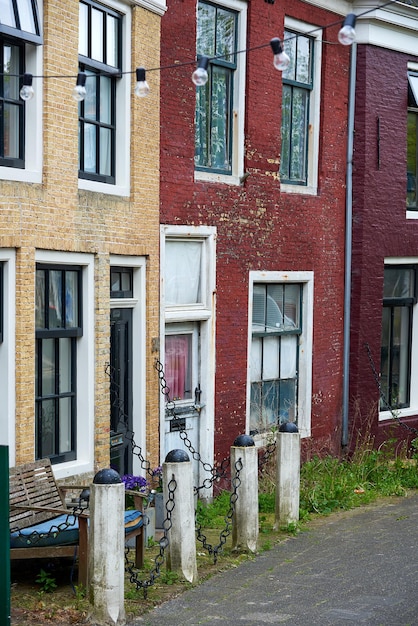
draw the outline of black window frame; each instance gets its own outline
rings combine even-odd
[[[115,299],[122,298],[133,298],[133,267],[115,266],[111,266],[110,271],[110,297]],[[122,280],[121,278],[122,274],[129,276],[130,288],[128,289],[122,289]],[[115,280],[111,278],[116,274],[120,275],[118,279],[120,288],[116,290],[112,289]]]
[[[404,264],[406,265],[385,265],[384,271],[393,269],[400,270],[414,270],[413,295],[406,296],[392,297],[383,296],[382,309],[391,309],[390,310],[390,343],[387,357],[388,361],[388,378],[386,386],[383,368],[383,321],[382,325],[381,353],[380,374],[380,387],[381,391],[380,408],[380,412],[395,409],[409,408],[410,404],[411,378],[412,336],[414,312],[414,307],[417,303],[418,285],[418,265]],[[394,361],[396,353],[393,343],[393,330],[395,314],[395,310],[401,307],[408,309],[409,313],[408,328],[408,341],[407,370],[406,377],[408,381],[408,385],[406,391],[406,397],[404,402],[395,401],[393,392],[394,386]],[[382,319],[384,314],[382,310]]]
[[[25,102],[17,94],[17,98],[6,97],[4,91],[7,74],[1,71],[0,76],[0,166],[24,169],[25,165]],[[5,156],[5,136],[4,109],[5,103],[18,108],[19,142],[18,151],[20,156],[16,157]],[[19,75],[23,77],[25,65],[25,46],[23,42],[7,37],[0,36],[0,66],[4,69],[4,50],[6,46],[13,46],[19,49]],[[22,83],[22,78],[20,80],[19,90]]]
[[[408,71],[408,105],[407,116],[408,120],[407,139],[407,157],[409,156],[410,126],[410,120],[415,120],[415,171],[409,171],[407,166],[407,211],[418,211],[418,95],[413,91],[409,77],[414,77],[418,83],[418,72]],[[409,205],[408,195],[411,191],[415,194],[415,201]]]
[[[77,397],[77,339],[83,335],[82,316],[82,268],[77,265],[68,265],[44,263],[36,263],[36,271],[44,271],[45,281],[43,308],[43,318],[45,322],[44,327],[36,327],[35,332],[36,351],[35,404],[36,425],[35,430],[35,450],[36,458],[42,458],[48,456],[53,464],[76,460],[77,413],[76,409]],[[59,271],[63,273],[61,302],[63,326],[59,328],[54,327],[50,328],[49,304],[50,276],[49,271]],[[77,272],[77,326],[67,326],[66,303],[66,289],[65,272]],[[54,348],[54,392],[45,394],[42,389],[43,375],[43,358],[44,340],[52,340]],[[43,403],[54,403],[54,452],[46,454],[43,447],[42,432],[43,424],[42,415]],[[71,449],[60,453],[59,446],[60,424],[60,400],[70,398]],[[59,357],[60,345],[60,340],[66,338],[70,339],[70,353],[71,357],[70,376],[70,389],[60,392],[60,361]]]
[[[34,32],[26,31],[21,28],[21,23],[18,0],[9,0],[9,5],[10,5],[14,16],[15,26],[10,25],[0,22],[0,34],[6,35],[18,40],[39,45],[43,43],[39,10],[36,0],[30,0],[31,4],[33,23],[34,21]]]
[[[87,6],[87,51],[91,56],[93,34],[91,14],[93,8],[102,12],[106,16],[108,15],[117,19],[117,67],[107,63],[107,20],[103,19],[103,30],[102,34],[103,46],[102,50],[104,62],[96,60],[90,56],[79,54],[79,71],[87,73],[86,89],[88,90],[90,81],[95,81],[96,105],[95,119],[86,115],[87,98],[79,103],[79,178],[110,184],[116,184],[116,109],[117,103],[116,98],[117,82],[122,76],[122,27],[123,15],[106,6],[91,0],[80,0],[80,4]],[[95,172],[85,171],[85,129],[87,125],[95,126]],[[100,133],[101,127],[110,131],[110,174],[100,173],[100,146],[101,142]],[[100,87],[102,79],[110,79],[110,122],[104,122],[100,120]]]

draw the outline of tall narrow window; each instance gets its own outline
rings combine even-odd
[[[198,2],[197,40],[197,57],[204,55],[211,58],[208,69],[209,79],[206,85],[198,88],[196,92],[195,149],[195,165],[197,169],[206,170],[228,174],[232,174],[232,118],[234,73],[237,67],[237,27],[238,13],[227,8],[205,2]]]
[[[1,0],[0,5],[0,62],[1,66],[0,79],[0,166],[19,168],[25,168],[25,102],[20,99],[19,92],[22,85],[21,77],[25,71],[25,43],[39,44],[42,42],[38,10],[36,0],[27,1]]]
[[[36,332],[36,366],[35,371],[36,401],[36,458],[50,457],[54,463],[76,459],[76,361],[77,337],[82,336],[81,313],[81,271],[79,267],[42,265],[38,263],[36,271],[36,305],[35,310]]]
[[[79,177],[107,183],[115,183],[116,161],[116,82],[121,75],[121,31],[122,19],[120,15],[110,9],[89,0],[83,0],[79,6],[79,56],[80,70],[86,73],[86,97],[79,105]]]
[[[301,34],[293,31],[285,30],[286,50],[290,58],[289,68],[283,72],[282,118],[281,131],[282,137],[280,167],[280,175],[282,183],[290,183],[300,185],[308,185],[308,147],[311,93],[313,89],[313,38]]]
[[[381,359],[381,390],[384,397],[381,401],[381,410],[384,411],[390,408],[403,408],[409,406],[410,398],[410,380],[413,308],[417,301],[417,271],[415,266],[386,266],[384,272],[383,312],[382,322]]]
[[[299,357],[299,336],[302,332],[301,317],[301,302],[302,286],[298,284],[255,283],[253,289],[252,316],[252,333],[250,363],[251,381],[250,416],[250,431],[254,434],[265,432],[287,421],[298,422],[298,379]]]
[[[418,210],[418,196],[417,191],[418,169],[418,73],[414,73],[410,72],[408,76],[408,106],[407,129],[407,210]]]

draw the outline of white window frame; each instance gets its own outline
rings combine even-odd
[[[200,322],[200,347],[201,359],[200,368],[201,386],[204,391],[205,419],[200,421],[200,427],[199,436],[201,457],[209,463],[213,463],[214,453],[215,371],[215,359],[216,269],[216,227],[202,226],[184,226],[160,225],[160,250],[161,256],[160,263],[161,271],[160,300],[161,304],[160,327],[160,360],[164,364],[164,344],[166,324],[177,322]],[[206,286],[203,305],[179,306],[166,307],[164,293],[165,242],[167,238],[192,239],[203,240],[205,249],[202,261],[202,269],[206,274],[204,280]],[[161,460],[165,459],[165,442],[164,438],[165,402],[160,401],[160,450]],[[199,468],[201,473],[199,485],[208,475]]]
[[[130,74],[131,68],[131,28],[132,18],[129,0],[125,2],[117,0],[108,0],[102,4],[117,11],[123,15],[122,20],[122,72],[126,73],[121,78],[116,80],[116,125],[115,148],[115,184],[94,181],[82,178],[78,178],[78,189],[126,197],[130,195],[130,142],[131,134],[130,130],[131,116],[130,104],[131,100],[131,78]]]
[[[0,166],[0,179],[20,182],[37,183],[42,183],[42,168],[43,148],[42,144],[43,130],[43,99],[42,95],[43,91],[43,84],[42,79],[33,78],[33,82],[34,94],[33,98],[25,103],[25,135],[24,154],[25,168],[19,168],[4,166]],[[26,42],[24,45],[25,63],[25,72],[37,76],[43,76],[43,45],[34,45]],[[38,4],[40,19],[42,25],[42,1],[38,0]]]
[[[313,87],[310,93],[309,108],[309,119],[308,124],[309,128],[308,143],[307,180],[307,185],[289,184],[287,183],[281,184],[282,193],[310,195],[317,195],[318,191],[319,146],[320,116],[321,74],[322,44],[322,30],[316,26],[289,17],[285,17],[285,29],[289,29],[304,34],[309,34],[313,39]],[[286,44],[284,41],[284,48],[286,51]]]
[[[240,185],[244,170],[245,108],[246,55],[247,53],[243,52],[236,55],[237,59],[237,67],[234,73],[233,96],[233,106],[231,123],[232,127],[232,175],[212,172],[207,172],[195,170],[194,175],[195,181],[203,181],[228,184],[231,185]],[[243,51],[247,49],[247,3],[240,0],[219,0],[215,4],[238,12],[237,35],[237,51]],[[196,24],[197,22],[197,16],[198,4],[196,1]]]
[[[0,260],[3,264],[3,341],[0,345],[0,369],[2,373],[0,377],[0,395],[2,399],[2,409],[0,413],[0,444],[9,447],[9,464],[12,468],[15,464],[15,458],[16,438],[15,434],[16,422],[15,377],[15,361],[16,345],[15,330],[16,308],[15,304],[16,300],[15,286],[16,282],[16,260],[15,250],[3,248],[0,252]]]
[[[110,259],[110,267],[124,267],[133,269],[133,298],[110,298],[110,308],[123,308],[132,309],[132,378],[135,382],[132,386],[132,427],[137,445],[141,445],[142,455],[146,458],[146,369],[146,355],[145,351],[146,341],[146,261],[144,257],[136,257],[111,254]],[[133,475],[140,475],[144,473],[141,463],[137,455],[133,455]]]
[[[35,262],[65,265],[79,265],[82,269],[82,305],[83,335],[77,339],[77,360],[76,367],[77,383],[76,456],[75,460],[54,465],[54,474],[57,479],[61,479],[75,475],[94,471],[95,382],[95,336],[94,319],[95,303],[94,280],[94,256],[90,254],[72,253],[42,250],[35,250]]]
[[[311,436],[312,370],[313,346],[313,301],[314,273],[310,271],[249,271],[248,327],[247,368],[246,428],[247,433],[250,429],[251,372],[250,367],[250,358],[253,333],[252,328],[252,315],[253,289],[255,283],[264,283],[301,284],[302,288],[302,332],[299,336],[298,406],[298,428],[302,438]],[[261,433],[253,437],[257,445],[266,445],[269,433]]]
[[[412,328],[411,361],[409,382],[410,400],[410,406],[405,408],[400,408],[395,410],[397,418],[405,418],[418,415],[418,386],[410,381],[417,380],[418,374],[418,303],[412,307]],[[406,265],[411,264],[418,265],[418,257],[405,257],[397,258],[389,257],[384,259],[384,266]],[[393,415],[391,411],[380,411],[378,408],[379,422],[393,420]]]

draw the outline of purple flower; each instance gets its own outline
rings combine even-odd
[[[122,482],[125,484],[125,489],[130,490],[145,491],[147,487],[147,482],[145,478],[141,476],[135,476],[130,474],[126,474],[121,477]]]

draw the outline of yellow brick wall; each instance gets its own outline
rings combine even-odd
[[[109,358],[109,255],[114,254],[145,256],[147,261],[146,276],[146,392],[147,448],[152,465],[158,465],[158,410],[159,398],[158,377],[153,366],[156,354],[152,352],[152,338],[159,334],[159,72],[152,72],[147,77],[151,90],[150,97],[139,99],[131,95],[131,193],[129,198],[78,190],[78,106],[71,96],[74,80],[65,78],[34,79],[34,89],[43,89],[43,169],[42,184],[14,183],[0,180],[1,200],[0,246],[16,248],[16,464],[34,459],[34,350],[35,346],[34,309],[35,250],[40,249],[92,253],[95,257],[95,378],[93,382],[95,391],[95,470],[109,464],[109,378],[105,371]],[[44,0],[43,75],[76,76],[78,69],[78,0],[68,0],[64,3],[51,0]],[[159,67],[160,16],[139,7],[132,7],[132,72],[138,66]],[[131,81],[133,90],[135,77],[127,75],[121,79]]]

